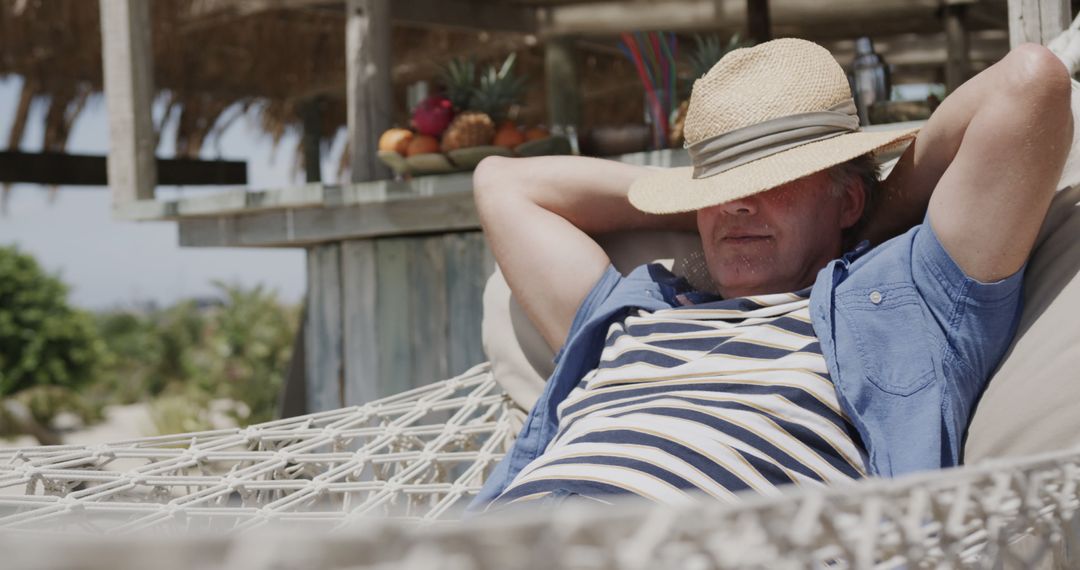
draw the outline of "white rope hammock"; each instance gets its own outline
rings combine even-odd
[[[1030,568],[1042,564],[1080,569],[1080,450],[959,468],[893,480],[869,479],[838,488],[793,488],[781,497],[744,496],[738,504],[722,504],[706,497],[689,507],[658,506],[631,499],[614,506],[569,502],[556,509],[499,513],[461,522],[459,512],[512,443],[525,415],[496,384],[486,363],[458,377],[359,406],[234,429],[137,439],[100,446],[31,447],[0,452],[0,566],[67,569],[218,568],[312,568],[460,570],[499,568]],[[1080,67],[1080,19],[1049,46],[1073,71]],[[1066,173],[1080,172],[1079,128]],[[1080,84],[1074,83],[1074,109],[1080,109]]]
[[[182,518],[182,528],[249,529],[274,521],[316,521],[336,528],[354,517],[378,514],[410,519],[436,519],[479,488],[491,467],[511,443],[522,416],[497,388],[485,364],[461,376],[360,406],[234,429],[146,438],[99,446],[57,446],[0,450],[0,528],[9,529],[127,533],[160,526],[175,527]]]
[[[131,537],[166,536],[173,540],[153,543],[162,552],[200,545],[220,554],[208,568],[278,568],[281,561],[305,552],[305,567],[339,567],[327,561],[349,561],[348,568],[509,568],[543,552],[543,568],[778,567],[880,568],[921,567],[1029,567],[1041,560],[1080,565],[1074,549],[1080,538],[1080,451],[938,472],[896,480],[865,480],[846,487],[795,489],[780,498],[748,496],[739,504],[720,504],[705,497],[693,507],[658,506],[632,500],[615,507],[569,503],[556,510],[495,515],[462,522],[455,517],[511,443],[522,415],[499,390],[485,364],[461,376],[361,406],[235,429],[139,439],[109,445],[40,447],[0,451],[0,543],[8,562],[24,557],[38,568],[79,568],[109,560],[108,568],[138,568],[134,560],[115,554],[130,549]],[[91,554],[111,543],[113,555]]]

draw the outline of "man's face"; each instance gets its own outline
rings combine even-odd
[[[724,298],[795,291],[813,284],[818,271],[828,262],[841,254],[842,230],[854,225],[861,214],[863,206],[862,189],[853,184],[837,193],[827,171],[822,171],[765,192],[731,202],[699,210],[697,214],[697,224],[710,274]]]

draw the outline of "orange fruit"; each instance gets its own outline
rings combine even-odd
[[[525,137],[527,141],[531,141],[546,138],[550,136],[550,134],[548,130],[542,127],[535,127],[525,132]]]
[[[400,128],[391,128],[384,132],[380,137],[377,148],[381,151],[393,151],[405,156],[409,145],[414,136],[411,130]]]
[[[496,134],[494,138],[493,145],[512,149],[526,141],[526,135],[519,130],[512,124],[507,125],[505,124]]]
[[[440,152],[440,145],[438,139],[432,136],[420,134],[414,136],[408,144],[406,151],[405,156],[412,156],[420,154],[432,153],[436,153]]]

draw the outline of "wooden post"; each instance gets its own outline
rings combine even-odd
[[[1068,27],[1071,21],[1070,0],[1008,0],[1009,34],[1011,48],[1026,42],[1046,44]]]
[[[316,97],[303,103],[300,109],[303,127],[302,142],[304,158],[305,178],[307,183],[321,183],[321,154],[320,150],[321,140],[321,125],[322,121],[321,110],[321,99]]]
[[[108,181],[111,189],[114,210],[123,203],[153,199],[157,176],[155,158],[156,139],[151,111],[153,97],[151,23],[150,12],[152,3],[144,0],[100,0],[104,88],[109,125]]]
[[[347,93],[347,115],[351,181],[360,182],[390,177],[389,170],[378,161],[376,155],[378,138],[391,124],[393,110],[390,59],[391,22],[389,0],[348,0],[346,29]]]
[[[747,0],[747,26],[749,38],[756,43],[762,43],[772,39],[770,18],[769,11],[769,0]]]
[[[568,37],[552,37],[545,41],[545,74],[548,109],[548,120],[551,125],[580,127],[581,97],[575,50],[572,39]]]
[[[944,7],[944,24],[946,39],[946,57],[945,76],[946,92],[951,93],[968,79],[970,71],[970,61],[969,40],[965,23],[965,17],[967,10],[967,4],[951,0]]]
[[[325,411],[340,408],[343,404],[343,377],[344,373],[343,346],[341,267],[340,259],[341,247],[339,242],[307,248],[307,295],[305,315],[305,348],[306,404],[310,412]]]

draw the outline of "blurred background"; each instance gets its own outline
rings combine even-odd
[[[824,44],[848,72],[864,125],[924,120],[951,90],[1004,55],[1010,46],[1010,15],[1006,0],[397,0],[102,0],[0,0],[0,399],[0,432],[9,444],[95,442],[232,426],[360,402],[457,373],[481,360],[479,296],[492,264],[469,204],[469,171],[485,155],[584,154],[665,166],[683,164],[682,123],[693,82],[729,51],[776,37],[800,37]]]

